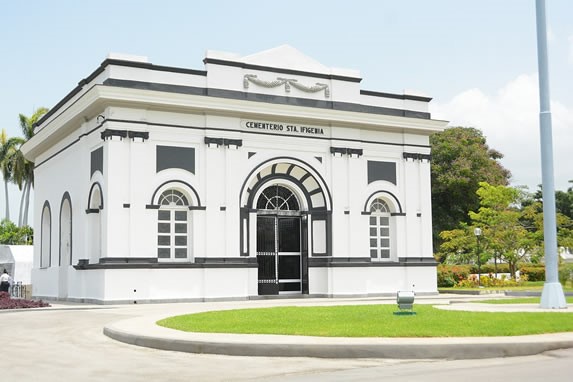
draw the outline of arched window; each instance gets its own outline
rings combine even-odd
[[[102,218],[101,216],[104,204],[102,186],[97,182],[92,184],[89,194],[88,201],[88,208],[86,212],[88,213],[88,251],[90,263],[98,263],[100,258],[102,257]]]
[[[267,188],[260,195],[257,202],[257,209],[262,210],[287,211],[285,210],[295,211],[299,211],[299,204],[297,199],[293,192],[284,186],[275,185]]]
[[[382,198],[376,198],[372,203],[370,209],[370,222],[369,226],[370,248],[370,258],[379,260],[390,259],[391,249],[391,238],[390,209],[387,203]]]
[[[164,261],[172,260],[177,261],[187,260],[189,256],[190,228],[189,198],[179,190],[173,189],[168,189],[160,195],[159,200],[157,239],[157,255],[159,260]]]
[[[41,234],[40,257],[40,268],[46,268],[50,266],[51,259],[51,212],[49,203],[46,201],[42,210],[41,225]]]
[[[61,266],[72,265],[72,212],[70,195],[66,192],[62,199],[60,210],[60,221],[59,256],[59,265]]]

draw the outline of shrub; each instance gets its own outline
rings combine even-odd
[[[495,265],[491,263],[481,264],[480,270],[482,274],[495,274]],[[509,265],[506,263],[498,263],[497,266],[497,273],[509,273]],[[478,269],[477,265],[473,265],[471,269],[471,273],[478,273]]]
[[[440,264],[437,268],[438,287],[450,287],[454,286],[463,280],[467,279],[470,273],[470,266],[466,265],[450,265]]]
[[[5,309],[16,309],[31,308],[48,307],[51,305],[41,300],[35,301],[37,300],[15,299],[11,299],[9,292],[0,292],[0,310]]]
[[[522,275],[526,275],[528,280],[531,281],[545,281],[545,267],[543,266],[522,266],[520,269],[520,274]]]
[[[573,264],[563,264],[559,269],[559,281],[565,286],[569,281],[569,283],[573,283]]]

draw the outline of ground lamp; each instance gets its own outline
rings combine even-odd
[[[413,305],[415,297],[415,291],[397,291],[397,303],[399,310],[398,312],[394,312],[395,315],[413,315],[417,314],[413,311]]]
[[[475,228],[474,229],[474,235],[476,236],[477,244],[477,256],[478,276],[478,286],[481,287],[481,270],[480,249],[480,238],[482,234],[482,232],[481,228],[477,227]]]

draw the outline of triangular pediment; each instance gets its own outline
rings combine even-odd
[[[293,70],[298,70],[308,72],[330,74],[331,69],[312,58],[307,56],[292,46],[286,44],[277,47],[240,58],[242,62],[254,65],[279,68],[287,68]]]

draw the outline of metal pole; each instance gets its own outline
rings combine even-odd
[[[544,223],[545,262],[546,272],[546,279],[541,298],[540,308],[563,308],[567,307],[562,287],[558,280],[557,238],[554,178],[552,143],[552,126],[550,104],[547,44],[546,27],[545,0],[536,0],[537,41],[538,57],[539,94],[540,98],[540,133],[542,176],[542,188]]]
[[[481,287],[481,264],[480,241],[480,236],[477,236],[477,252],[478,258],[477,256],[478,268],[478,287],[482,288]]]

